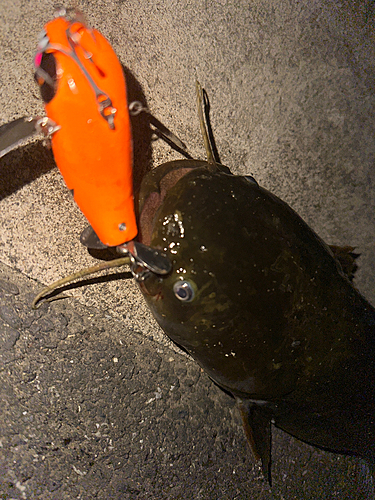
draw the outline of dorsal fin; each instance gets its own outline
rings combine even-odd
[[[361,254],[354,253],[355,248],[350,246],[342,246],[330,245],[329,247],[340,264],[344,273],[346,274],[350,281],[353,281],[355,272],[358,268],[356,260]]]

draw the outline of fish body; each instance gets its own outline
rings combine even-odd
[[[336,452],[355,455],[374,461],[375,455],[375,310],[352,285],[331,250],[287,204],[260,186],[250,177],[232,175],[228,169],[219,165],[214,170],[207,162],[182,160],[165,164],[152,171],[145,178],[141,187],[139,229],[142,242],[165,253],[172,263],[173,272],[163,277],[147,274],[138,284],[155,318],[169,338],[188,352],[215,382],[237,399],[243,417],[246,433],[256,455],[262,459],[264,472],[270,474],[270,422],[307,443]]]

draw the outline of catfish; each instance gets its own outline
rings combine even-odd
[[[203,115],[203,91],[197,83],[198,108],[201,127],[208,161],[180,160],[166,163],[152,170],[143,178],[138,199],[138,244],[151,249],[170,262],[168,272],[158,273],[132,255],[112,262],[111,266],[128,263],[143,295],[156,320],[168,337],[191,356],[217,385],[235,398],[243,423],[246,436],[256,459],[260,460],[265,477],[271,482],[271,456],[272,424],[306,443],[333,452],[361,457],[373,465],[375,458],[375,310],[352,284],[356,255],[352,247],[330,247],[283,201],[262,187],[250,176],[235,175],[216,159]],[[34,304],[58,285],[68,282],[69,277],[49,287],[36,297]]]

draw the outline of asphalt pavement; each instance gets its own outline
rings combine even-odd
[[[0,395],[1,399],[0,446],[0,494],[2,499],[50,500],[89,499],[263,499],[366,499],[366,479],[362,462],[317,450],[275,429],[273,453],[273,486],[271,490],[250,454],[233,401],[212,383],[197,365],[186,357],[145,337],[140,332],[128,330],[121,321],[92,307],[85,307],[72,298],[43,304],[37,311],[30,310],[32,299],[40,288],[35,282],[2,264],[0,268]]]

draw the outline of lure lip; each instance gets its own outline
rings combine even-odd
[[[38,134],[37,123],[40,117],[30,117],[22,117],[5,124],[0,127],[0,158],[6,155],[6,154],[14,149],[26,139]]]
[[[5,124],[0,127],[0,158],[16,148],[24,141],[36,135],[41,135],[45,138],[50,138],[52,134],[59,130],[59,126],[47,117],[33,116],[22,117]]]

